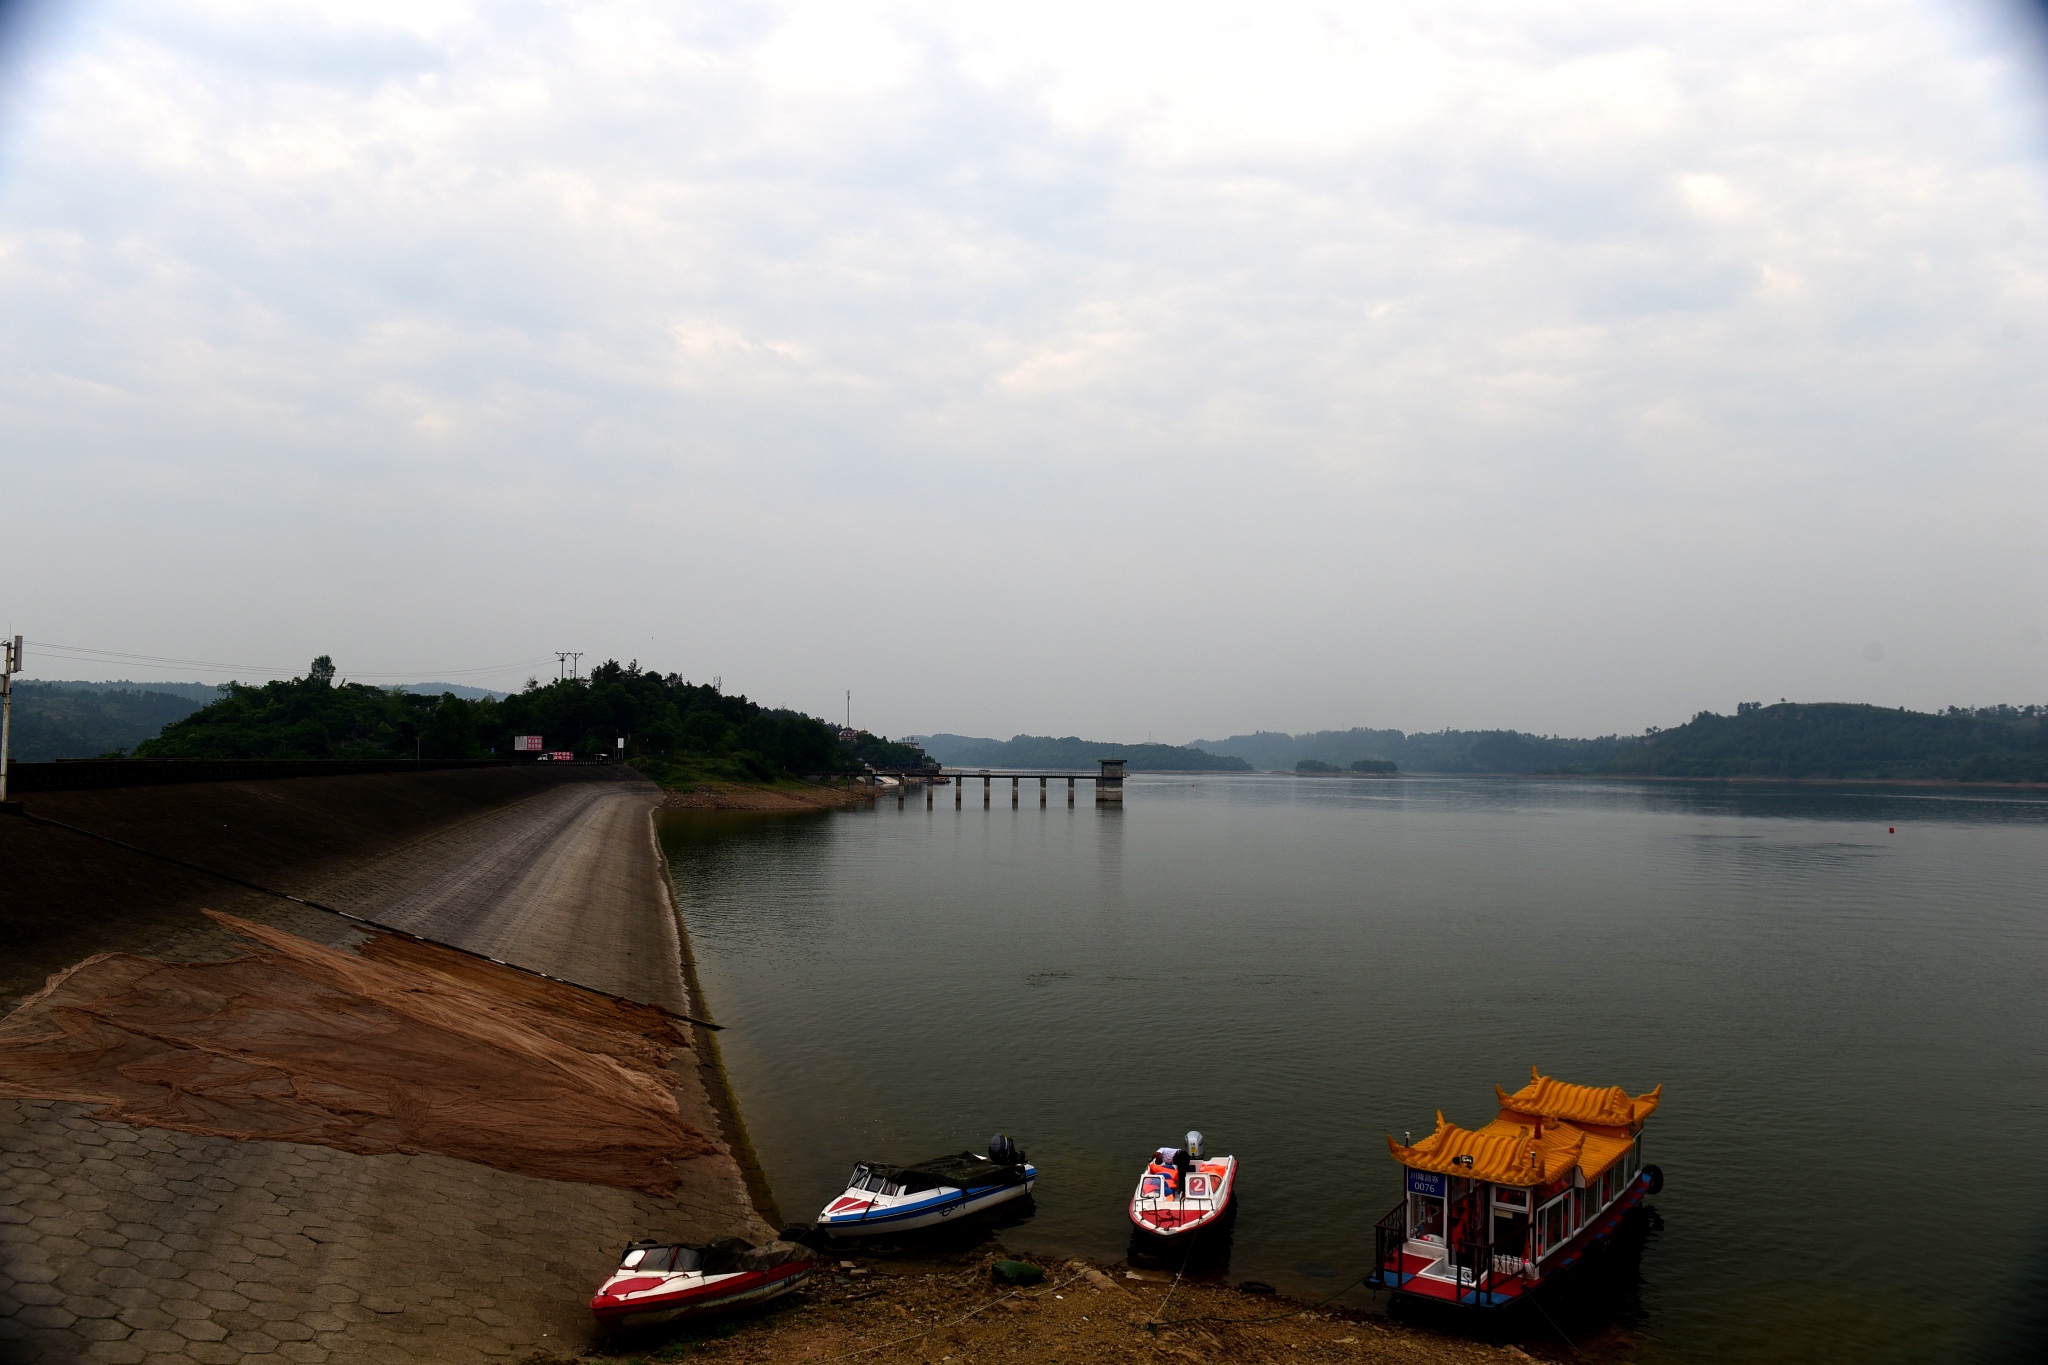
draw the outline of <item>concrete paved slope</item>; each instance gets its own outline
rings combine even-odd
[[[537,1180],[438,1156],[362,1156],[300,1144],[236,1141],[100,1122],[75,1103],[0,1101],[0,1362],[215,1365],[231,1362],[482,1361],[577,1350],[591,1339],[586,1299],[626,1239],[649,1234],[696,1240],[723,1233],[765,1237],[735,1161],[725,1155],[691,1162],[677,1198]],[[647,783],[557,784],[354,861],[327,859],[306,882],[281,888],[526,967],[687,1011],[677,932],[647,818],[659,794]],[[675,1087],[686,1118],[723,1137],[696,1057],[677,1058]],[[338,943],[354,935],[344,922],[274,901],[273,922]]]
[[[479,814],[424,836],[359,870],[322,879],[300,894],[444,942],[647,1003],[688,1013],[676,926],[666,897],[649,818],[661,795],[651,783],[577,786],[546,791],[506,809]]]

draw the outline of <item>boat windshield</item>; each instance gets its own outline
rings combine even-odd
[[[693,1247],[669,1245],[646,1248],[635,1248],[628,1251],[622,1259],[620,1269],[646,1272],[687,1272],[699,1270],[701,1263],[701,1254]]]
[[[888,1179],[885,1175],[864,1165],[857,1165],[848,1186],[848,1191],[884,1195],[900,1195],[906,1192],[905,1184]]]

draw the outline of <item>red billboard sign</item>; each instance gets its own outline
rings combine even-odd
[[[538,735],[514,736],[512,746],[514,752],[544,752],[543,737]]]

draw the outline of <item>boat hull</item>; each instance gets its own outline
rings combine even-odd
[[[1147,1181],[1143,1178],[1128,1207],[1128,1217],[1133,1226],[1147,1236],[1167,1242],[1181,1240],[1227,1219],[1234,1211],[1236,1161],[1234,1157],[1225,1157],[1220,1162],[1203,1164],[1222,1167],[1213,1195],[1204,1199],[1186,1200],[1168,1197],[1147,1197]]]
[[[1383,1269],[1371,1280],[1375,1287],[1390,1290],[1396,1297],[1494,1311],[1517,1305],[1541,1285],[1553,1282],[1617,1238],[1627,1217],[1639,1208],[1652,1191],[1653,1181],[1649,1168],[1644,1169],[1624,1192],[1579,1232],[1543,1260],[1540,1277],[1533,1280],[1519,1274],[1499,1274],[1484,1288],[1427,1271],[1440,1263],[1402,1251],[1400,1272]]]
[[[797,1261],[763,1270],[711,1276],[684,1275],[668,1276],[669,1288],[652,1287],[628,1297],[601,1291],[590,1303],[601,1328],[630,1329],[653,1326],[772,1300],[797,1288],[812,1274],[813,1262]]]
[[[835,1239],[899,1233],[956,1222],[1029,1195],[1035,1182],[1035,1170],[1022,1183],[941,1191],[892,1205],[852,1195],[842,1195],[820,1215],[817,1227]],[[850,1203],[860,1207],[840,1207]]]

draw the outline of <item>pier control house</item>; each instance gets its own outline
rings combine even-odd
[[[1437,1114],[1434,1132],[1410,1146],[1387,1139],[1394,1159],[1404,1168],[1405,1198],[1377,1226],[1374,1285],[1403,1294],[1478,1307],[1502,1307],[1580,1261],[1619,1230],[1625,1216],[1663,1185],[1659,1169],[1642,1164],[1642,1124],[1660,1103],[1661,1087],[1634,1097],[1619,1088],[1567,1084],[1532,1069],[1532,1081],[1511,1095],[1496,1087],[1499,1115],[1477,1131],[1458,1128]]]

